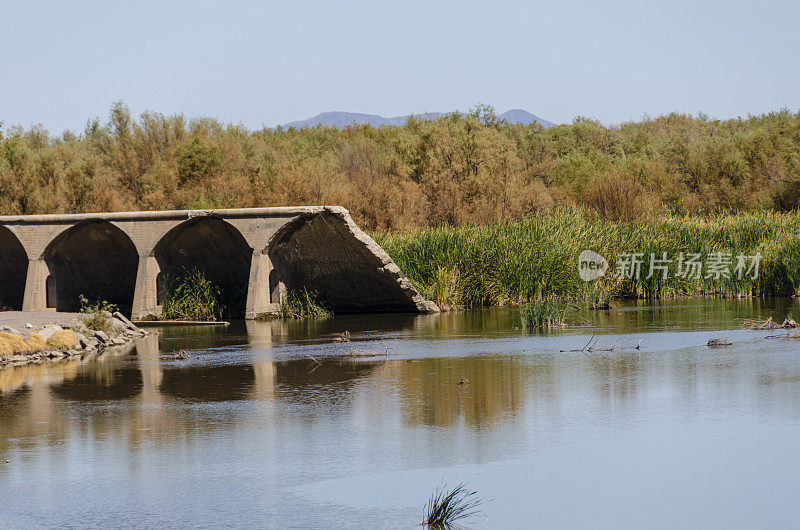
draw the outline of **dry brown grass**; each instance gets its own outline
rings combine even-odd
[[[34,352],[46,349],[48,347],[38,334],[33,333],[26,339],[22,336],[14,333],[0,332],[0,354],[5,355]]]
[[[62,330],[55,333],[46,343],[48,347],[59,350],[71,349],[77,345],[77,335],[72,330]]]
[[[22,336],[12,333],[0,332],[0,354],[7,355],[18,353],[25,353],[30,351],[29,346]]]

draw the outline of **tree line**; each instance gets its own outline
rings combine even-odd
[[[797,209],[800,202],[800,114],[785,110],[746,118],[714,120],[702,115],[673,114],[607,127],[591,119],[577,118],[572,123],[549,128],[511,124],[498,120],[492,108],[480,105],[467,114],[452,114],[433,121],[411,118],[401,127],[358,126],[252,130],[208,118],[195,119],[146,111],[136,119],[123,102],[114,103],[106,120],[91,119],[81,133],[51,134],[42,127],[0,126],[0,215],[106,211],[221,208],[319,204],[343,204],[366,230],[403,230],[431,226],[482,225],[547,213],[563,206],[578,206],[612,221],[680,215],[706,215],[727,212]]]

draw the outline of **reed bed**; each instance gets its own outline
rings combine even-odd
[[[668,217],[632,222],[607,221],[579,208],[565,207],[551,214],[491,225],[430,228],[407,232],[379,233],[374,237],[398,264],[423,295],[447,307],[473,307],[526,303],[539,297],[588,302],[613,298],[658,298],[697,295],[735,296],[791,296],[800,290],[800,214],[763,212],[705,217]],[[681,254],[702,254],[704,260],[714,253],[730,253],[734,267],[738,254],[749,256],[761,255],[758,276],[731,274],[727,277],[707,277],[704,270],[699,278],[677,278],[677,258]],[[603,277],[591,282],[582,281],[578,272],[578,257],[584,249],[595,250],[609,261],[609,269]],[[644,258],[638,278],[619,277],[615,272],[618,257],[626,253],[642,253]],[[650,253],[673,259],[665,280],[660,270],[650,274]]]

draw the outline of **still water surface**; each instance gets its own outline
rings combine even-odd
[[[425,316],[402,315],[342,316],[315,322],[234,323],[229,328],[167,328],[138,342],[134,352],[95,360],[0,370],[0,527],[148,527],[415,528],[430,491],[443,479],[452,485],[464,480],[486,500],[483,517],[472,519],[467,526],[478,528],[711,528],[796,527],[800,509],[800,339],[764,337],[773,333],[741,329],[744,318],[800,314],[797,300],[741,301],[697,300],[651,305],[640,303],[605,312],[583,312],[588,324],[550,333],[528,333],[518,328],[518,315],[512,308]],[[341,356],[352,348],[383,354],[366,359]],[[583,348],[595,332],[597,345],[614,351],[560,351]],[[710,350],[707,340],[727,336],[732,347]],[[173,359],[179,349],[190,350],[191,360]],[[350,333],[350,342],[334,341],[344,330]]]

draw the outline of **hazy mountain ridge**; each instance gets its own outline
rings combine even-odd
[[[305,120],[291,122],[282,125],[283,129],[293,128],[313,127],[319,125],[341,128],[354,125],[369,124],[375,127],[386,126],[402,126],[411,115],[406,115],[388,118],[378,115],[348,112],[333,111],[319,114]],[[520,124],[525,125],[537,123],[545,127],[551,127],[556,125],[522,109],[510,109],[497,117],[513,124]],[[429,112],[412,115],[418,118],[435,120],[449,113]]]

